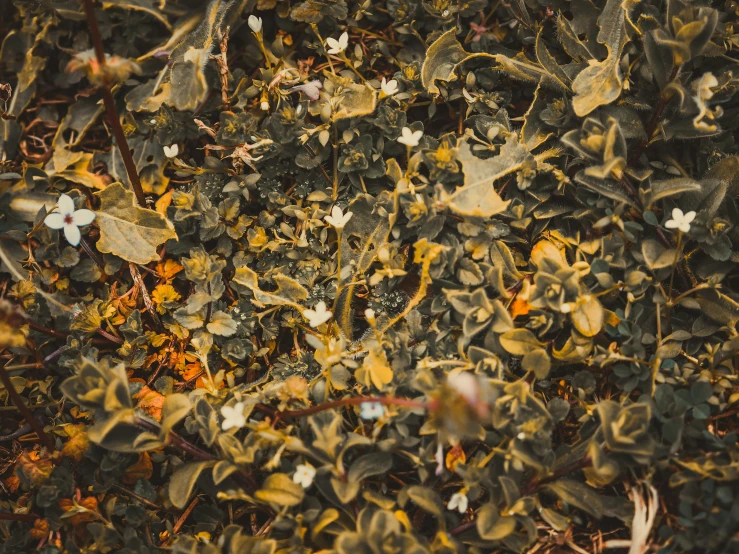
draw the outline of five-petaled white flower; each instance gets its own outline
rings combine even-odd
[[[381,89],[383,93],[387,96],[392,96],[398,92],[398,82],[394,79],[388,81],[383,77],[381,84]]]
[[[223,406],[221,409],[221,414],[223,415],[224,419],[222,423],[222,429],[225,431],[232,428],[243,428],[246,423],[246,418],[244,415],[245,402],[237,402],[233,407],[227,406]]]
[[[422,130],[413,131],[408,127],[403,127],[401,136],[396,141],[409,147],[413,147],[418,146],[420,140],[424,134]]]
[[[362,419],[371,420],[378,419],[385,414],[385,410],[383,406],[380,402],[363,402],[360,406],[360,416]]]
[[[344,214],[342,209],[338,206],[335,205],[332,209],[331,215],[324,216],[324,220],[338,230],[343,229],[346,224],[350,220],[352,216],[352,212],[348,212]]]
[[[86,209],[75,210],[73,199],[65,194],[61,194],[57,203],[57,211],[48,214],[45,220],[46,225],[53,229],[62,229],[67,240],[72,246],[77,246],[81,239],[81,235],[79,227],[89,225],[94,219],[96,215],[93,211]]]
[[[179,154],[179,150],[178,143],[177,145],[176,143],[169,146],[163,146],[164,153],[167,158],[174,158]]]
[[[250,15],[248,19],[248,25],[251,30],[255,33],[261,32],[262,28],[262,19],[254,15]]]
[[[466,495],[460,492],[459,492],[452,495],[447,505],[447,509],[453,511],[456,509],[460,514],[464,514],[468,507],[468,499]]]
[[[329,37],[326,41],[326,45],[330,47],[327,51],[328,54],[335,54],[337,55],[345,51],[348,46],[349,37],[347,32],[344,32],[338,40]]]
[[[665,223],[665,227],[669,229],[677,228],[684,233],[688,233],[690,230],[690,224],[694,219],[696,215],[696,211],[690,211],[684,214],[680,208],[674,208],[672,212],[672,218]]]
[[[307,319],[311,327],[317,327],[323,323],[327,322],[332,316],[332,311],[328,310],[324,301],[321,301],[316,305],[315,310],[311,309],[305,309],[303,312],[304,317]]]
[[[308,464],[300,464],[296,466],[296,470],[293,476],[293,482],[300,485],[305,489],[309,488],[312,484],[316,474],[316,469],[312,466]]]

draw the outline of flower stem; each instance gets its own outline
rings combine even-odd
[[[119,149],[132,187],[138,202],[142,207],[146,207],[146,202],[142,186],[137,172],[136,165],[133,159],[120,122],[120,117],[117,111],[109,84],[103,83],[99,88],[102,95],[108,119],[117,145]],[[92,0],[82,0],[98,64],[102,67],[106,64],[105,54]]]

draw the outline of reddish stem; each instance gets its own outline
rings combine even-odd
[[[0,512],[0,520],[13,521],[20,521],[33,522],[39,519],[39,516],[32,514],[21,514],[4,512]]]
[[[324,411],[341,407],[366,403],[379,403],[387,406],[392,405],[413,408],[419,408],[424,409],[428,408],[428,404],[410,399],[391,397],[353,397],[324,403],[304,409],[298,410],[279,411],[275,413],[279,418],[289,417],[293,418],[307,416]]]
[[[142,207],[146,207],[146,202],[142,186],[140,182],[135,163],[133,159],[123,131],[113,97],[108,83],[104,83],[99,87],[102,94],[105,108],[117,146],[120,151],[130,182],[138,202]],[[91,0],[82,0],[98,64],[102,67],[106,64],[106,60],[102,41],[93,5]]]

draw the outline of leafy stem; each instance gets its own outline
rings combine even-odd
[[[138,202],[142,207],[146,207],[146,202],[143,190],[132,155],[120,122],[120,117],[117,111],[109,83],[101,83],[99,88],[103,98],[105,108],[114,137],[122,158],[132,187]],[[98,64],[102,67],[106,64],[105,54],[92,0],[82,0]]]
[[[583,469],[592,466],[592,459],[586,454],[584,457],[572,463],[559,468],[548,476],[540,479],[534,475],[521,489],[521,496],[525,497],[534,495],[545,485],[566,476],[575,471]],[[451,535],[455,536],[459,535],[476,526],[476,520],[474,517],[469,521],[463,523],[450,531]]]
[[[628,161],[628,166],[633,166],[638,160],[644,152],[650,141],[658,125],[663,112],[666,107],[670,97],[663,90],[656,108],[648,124],[646,131],[646,138],[642,139],[637,146],[634,152]],[[675,65],[668,79],[668,83],[672,83],[677,77],[681,66]]]

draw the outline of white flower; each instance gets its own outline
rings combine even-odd
[[[320,91],[322,88],[322,83],[317,80],[312,80],[307,82],[300,85],[297,85],[288,90],[291,92],[301,92],[305,93],[308,98],[312,101],[318,100],[320,96]],[[297,109],[298,116],[302,110],[302,105],[299,105]]]
[[[222,425],[222,429],[225,431],[232,428],[243,428],[247,421],[244,415],[245,402],[237,402],[233,407],[227,406],[223,406],[221,409],[221,413],[224,418]]]
[[[178,155],[179,151],[178,143],[177,145],[176,143],[169,146],[164,146],[163,149],[166,157],[169,158],[174,158]]]
[[[254,15],[250,15],[248,19],[248,25],[251,30],[255,33],[261,32],[262,28],[262,19]]]
[[[260,102],[260,109],[264,111],[268,111],[270,106],[268,101],[264,100]]]
[[[383,405],[379,402],[363,402],[360,406],[360,416],[362,419],[371,420],[378,419],[384,415],[385,411]]]
[[[344,32],[340,37],[338,41],[332,38],[328,38],[326,41],[326,45],[330,47],[327,51],[327,53],[332,54],[339,54],[346,50],[348,46],[348,33]]]
[[[93,211],[86,209],[75,210],[74,203],[71,197],[65,194],[61,194],[58,200],[57,207],[57,211],[51,213],[46,217],[45,222],[47,226],[53,229],[63,229],[65,237],[70,244],[74,246],[78,245],[81,239],[81,235],[79,227],[89,225],[94,219],[96,215]]]
[[[570,313],[572,310],[572,304],[570,303],[563,303],[560,307],[560,312],[564,314]]]
[[[696,215],[696,211],[690,211],[684,214],[680,208],[674,208],[672,212],[672,218],[665,223],[665,227],[669,229],[677,228],[684,233],[688,233],[690,230],[690,224],[694,219]]]
[[[479,381],[471,372],[463,371],[458,373],[449,375],[448,380],[448,384],[454,389],[472,405],[475,405],[479,400]]]
[[[367,308],[364,313],[366,320],[371,323],[375,320],[375,312],[372,308]]]
[[[402,136],[397,139],[396,141],[409,147],[413,147],[418,146],[419,142],[423,135],[423,131],[419,130],[417,131],[413,131],[408,127],[404,127],[402,130]]]
[[[344,214],[342,209],[338,206],[335,205],[332,209],[331,215],[324,216],[324,220],[335,228],[338,229],[343,229],[346,224],[350,220],[352,216],[352,212],[348,212]]]
[[[305,489],[309,488],[312,484],[316,474],[316,469],[312,466],[308,464],[299,464],[296,468],[296,470],[293,476],[293,482],[300,485]]]
[[[332,316],[332,311],[328,310],[324,301],[320,301],[316,306],[316,310],[310,309],[306,309],[303,311],[303,315],[309,322],[310,326],[315,328],[329,320]]]
[[[468,507],[468,499],[466,495],[460,492],[459,492],[452,495],[447,505],[447,509],[453,511],[456,509],[460,514],[464,514]]]
[[[383,77],[381,84],[381,89],[383,93],[387,96],[392,96],[398,92],[398,82],[394,79],[388,81]]]

